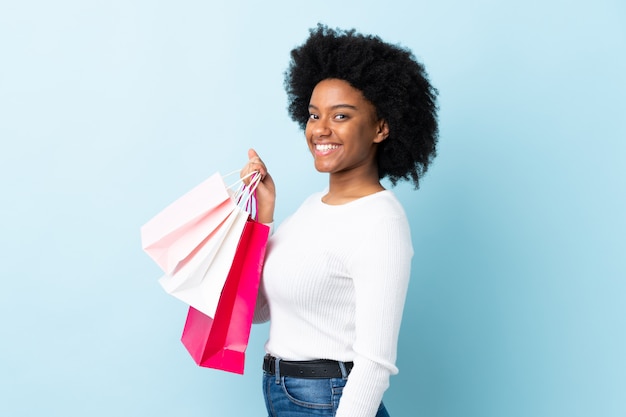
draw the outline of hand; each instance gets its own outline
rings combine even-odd
[[[257,215],[259,223],[272,223],[275,205],[275,201],[276,195],[274,182],[265,165],[253,148],[248,151],[249,160],[239,173],[242,178],[252,172],[259,172],[261,179],[256,190],[257,208]],[[247,184],[250,182],[250,176],[243,181]]]

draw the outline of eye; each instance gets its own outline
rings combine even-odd
[[[315,120],[319,119],[319,116],[315,114],[311,114],[313,113],[309,114],[309,119],[311,120]]]
[[[333,117],[337,120],[343,120],[348,118],[348,116],[344,114],[338,114]]]

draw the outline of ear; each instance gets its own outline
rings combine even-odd
[[[380,119],[377,123],[377,131],[376,136],[374,140],[374,143],[379,143],[383,141],[388,137],[389,133],[389,128],[388,124],[385,119]]]

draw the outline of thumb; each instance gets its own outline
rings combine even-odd
[[[248,158],[251,159],[255,158],[256,156],[258,159],[258,155],[257,153],[254,149],[250,148],[248,151]]]

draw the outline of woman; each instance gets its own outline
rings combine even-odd
[[[270,334],[265,348],[263,389],[269,416],[389,416],[381,401],[391,376],[399,371],[395,366],[397,342],[413,254],[409,226],[404,210],[392,192],[381,186],[380,179],[387,178],[395,185],[398,180],[411,180],[416,188],[434,156],[437,141],[436,90],[430,85],[423,67],[408,50],[382,42],[379,38],[350,31],[334,30],[318,24],[304,44],[293,50],[285,82],[288,95],[290,116],[302,127],[317,171],[330,174],[328,190],[310,196],[295,213],[282,223],[270,239],[254,322],[270,321]],[[263,176],[257,192],[259,222],[272,224],[276,192],[272,177],[255,151],[249,150],[249,161],[241,174],[257,171]]]

